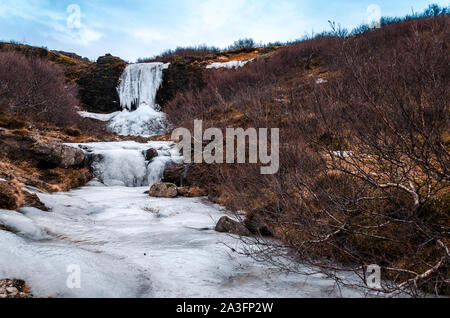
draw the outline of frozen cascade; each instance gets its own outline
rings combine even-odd
[[[117,89],[123,111],[105,115],[86,112],[78,112],[83,117],[104,121],[108,121],[111,129],[118,134],[127,136],[129,135],[152,136],[163,133],[167,125],[166,117],[154,100],[163,80],[163,70],[168,68],[170,64],[156,63],[139,63],[128,65],[124,71],[120,78],[120,83]]]
[[[176,162],[182,160],[174,143],[160,142],[139,143],[131,141],[125,141],[121,142],[114,142],[79,144],[67,144],[74,147],[79,147],[89,154],[92,164],[94,175],[99,181],[108,186],[142,187],[152,185],[160,181],[166,165],[170,162]],[[146,161],[145,155],[146,151],[151,148],[156,149],[159,155],[150,162]]]
[[[132,111],[134,108],[138,108],[143,105],[149,106],[158,112],[159,110],[155,102],[157,92],[162,83],[163,74],[163,70],[168,68],[169,64],[157,63],[139,63],[128,65],[126,68],[120,79],[118,90],[121,105],[124,110]]]

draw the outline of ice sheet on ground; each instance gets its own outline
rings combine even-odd
[[[0,279],[13,277],[24,279],[33,287],[32,292],[38,296],[73,297],[299,297],[338,296],[333,282],[319,276],[285,275],[267,265],[261,264],[231,251],[225,244],[240,250],[240,239],[213,231],[216,221],[226,212],[218,206],[204,202],[200,199],[179,198],[175,199],[163,199],[151,198],[143,192],[148,188],[88,186],[67,193],[39,194],[40,199],[52,209],[51,213],[28,208],[21,211],[23,216],[6,211],[6,222],[22,229],[22,233],[16,234],[0,230],[0,259],[5,260],[0,263]],[[66,283],[69,275],[67,271],[69,265],[77,265],[81,270],[81,289],[69,289]],[[40,229],[50,235],[51,239],[29,235]],[[343,289],[343,296],[359,296],[355,291]]]
[[[114,117],[121,113],[120,111],[107,114],[104,114],[94,113],[83,111],[79,111],[81,112],[78,112],[81,117],[85,118],[89,118],[101,121],[107,122],[111,120]]]

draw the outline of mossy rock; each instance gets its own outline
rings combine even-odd
[[[166,183],[163,182],[155,184],[150,188],[150,193],[149,191],[150,196],[154,197],[163,198],[174,198],[178,196],[178,190],[176,185],[171,183]]]

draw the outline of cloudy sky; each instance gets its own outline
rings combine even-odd
[[[68,51],[94,59],[108,52],[133,62],[140,57],[150,57],[169,49],[181,46],[206,44],[221,47],[225,47],[240,38],[250,37],[259,42],[284,41],[298,39],[305,35],[329,29],[328,20],[332,20],[350,28],[375,18],[380,14],[386,16],[401,16],[414,11],[423,11],[431,2],[446,6],[450,4],[450,0],[262,0],[77,0],[0,0],[0,40],[7,41],[13,40],[33,45]]]

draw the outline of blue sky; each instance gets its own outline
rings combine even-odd
[[[446,6],[450,5],[450,0],[282,0],[100,0],[0,0],[0,39],[5,41],[14,40],[48,48],[73,52],[94,59],[108,52],[133,62],[140,57],[149,57],[178,46],[197,45],[204,44],[222,47],[229,45],[239,38],[250,37],[258,42],[285,41],[297,39],[305,35],[329,29],[328,20],[336,21],[345,27],[351,28],[377,16],[379,10],[382,16],[402,16],[415,10],[419,12],[424,10],[431,2]]]

